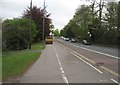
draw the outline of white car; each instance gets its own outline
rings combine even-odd
[[[83,40],[82,43],[84,45],[90,45],[92,44],[87,41],[87,40]]]
[[[72,42],[74,43],[78,41],[72,38],[71,41]]]
[[[68,41],[69,41],[69,38],[66,38],[63,40]]]

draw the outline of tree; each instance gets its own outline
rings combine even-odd
[[[106,9],[107,9],[107,13],[105,13],[106,16],[105,16],[105,19],[104,20],[106,21],[105,28],[106,30],[103,30],[107,32],[105,33],[105,40],[107,40],[108,42],[111,42],[111,45],[113,43],[115,44],[116,43],[116,39],[117,39],[117,6],[118,4],[116,2],[110,2],[107,4],[107,8]],[[106,28],[107,28],[107,29]],[[108,40],[107,39],[108,39]]]
[[[118,19],[117,18],[118,23],[117,24],[118,30],[120,33],[120,23],[119,25],[120,21],[120,0],[118,3],[118,8],[116,9],[118,9],[117,13]],[[119,33],[119,35],[120,35],[120,34]]]
[[[120,23],[119,25],[120,21],[120,0],[118,3],[118,13],[117,11],[118,19],[118,23],[117,27],[118,33],[117,32],[118,37],[117,35],[118,48],[119,53],[120,51]]]
[[[88,25],[92,23],[92,12],[89,6],[82,5],[81,7],[77,8],[76,12],[73,18],[73,20],[79,27],[79,35],[81,42],[83,39],[87,39],[88,37],[88,33],[89,29],[88,31]]]
[[[0,17],[0,52],[2,49],[2,19]]]
[[[58,29],[57,29],[53,31],[54,36],[60,36],[60,33]]]
[[[29,26],[29,22],[30,20],[25,18],[19,19],[21,18],[17,18],[10,20],[8,19],[4,21],[3,20],[2,30],[3,34],[2,32],[3,36],[2,34],[3,39],[2,42],[3,50],[9,49],[10,50],[15,50],[26,49],[28,47],[29,37],[29,29],[30,31]],[[32,20],[32,35],[31,39],[32,37],[31,41],[32,39],[32,42],[37,33],[36,26],[34,22]]]
[[[50,31],[50,27],[51,19],[49,18],[50,14],[49,15],[45,9],[45,13],[44,14],[43,9],[39,8],[36,7],[38,6],[33,6],[33,8],[31,10],[31,15],[32,19],[35,23],[37,27],[37,30],[38,32],[34,39],[35,42],[36,40],[36,42],[40,40],[42,40],[43,28],[43,14],[45,18],[45,24],[44,22],[45,27],[44,32],[44,37],[47,36],[49,36]],[[23,17],[28,18],[30,18],[30,8],[28,7],[24,12]]]

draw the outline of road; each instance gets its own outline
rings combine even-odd
[[[109,72],[111,71],[113,74],[114,73],[116,72],[116,73],[120,72],[118,70],[118,68],[119,70],[118,65],[120,65],[120,58],[116,57],[118,56],[112,56],[114,55],[115,51],[116,50],[118,49],[113,48],[102,47],[98,46],[95,46],[91,45],[93,46],[87,45],[89,46],[81,45],[79,43],[79,47],[78,44],[74,43],[67,42],[65,41],[59,40],[57,41],[62,42],[62,44],[68,47],[74,51],[77,51],[74,53],[77,53],[79,55],[84,56],[82,57],[89,58],[87,59],[88,61],[89,61],[93,63],[93,64],[97,64],[98,66],[98,64],[103,66],[106,67],[108,67],[104,69],[110,68],[107,70],[111,70]],[[104,52],[102,52],[103,49]],[[90,59],[91,60],[88,60],[88,59]],[[113,50],[111,49],[115,49]],[[111,55],[112,53],[113,55]],[[112,71],[115,71],[113,72]]]
[[[69,83],[112,83],[118,83],[118,78],[117,71],[115,70],[119,69],[115,66],[110,66],[106,64],[103,65],[103,63],[99,63],[96,65],[95,63],[96,61],[93,62],[91,57],[92,56],[99,56],[105,59],[110,60],[110,63],[114,64],[114,65],[119,62],[118,61],[117,59],[113,59],[109,57],[109,58],[104,55],[99,54],[92,52],[87,51],[83,49],[75,47],[72,46],[59,41],[60,40],[54,40],[54,42],[51,46],[51,44],[46,45],[46,47],[43,51],[40,58],[38,60],[25,74],[20,80],[19,82],[22,83],[65,83],[69,85]],[[98,57],[94,58],[93,59],[94,60],[98,60],[102,58],[95,59]],[[87,55],[85,55],[81,53],[85,53]],[[112,70],[110,69],[111,67],[112,69]],[[103,69],[106,68],[108,69]],[[89,56],[90,54],[91,56]],[[105,68],[102,68],[103,67]]]
[[[69,41],[65,41],[61,39],[58,39],[65,43],[70,44],[74,46],[82,48],[91,49],[92,51],[96,51],[106,54],[110,55],[116,58],[120,57],[118,55],[118,48],[105,47],[93,45],[84,45],[80,43],[72,43]]]

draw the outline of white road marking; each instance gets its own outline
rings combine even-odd
[[[116,76],[120,77],[120,75],[117,73],[105,67],[101,66],[100,65],[101,68],[107,71]]]
[[[80,47],[75,45],[69,44],[76,47],[81,48],[85,50],[97,53],[107,56],[118,59],[120,59],[120,58],[119,58],[115,56],[104,53],[97,51],[89,49],[82,47]]]
[[[95,62],[92,60],[91,60],[80,54],[75,51],[71,50],[70,48],[66,47],[67,49],[76,54],[88,61],[94,64],[96,64],[96,62]],[[100,65],[101,68],[113,74],[114,75],[119,77],[120,75],[113,71],[105,67],[101,66]]]
[[[100,80],[100,82],[106,82],[108,80]]]
[[[69,83],[66,77],[63,77],[64,82],[65,82],[69,85]]]
[[[102,74],[103,72],[98,69],[89,63],[78,56],[72,52],[69,52],[72,54],[77,57],[77,58],[81,60],[87,64],[91,67],[93,68],[98,72]]]
[[[66,84],[69,85],[69,83],[67,77],[65,76],[65,72],[64,71],[61,63],[56,50],[55,47],[53,47],[57,58],[58,62],[60,66],[60,69],[62,76],[63,79]]]
[[[75,52],[76,52],[70,49],[65,46],[65,48],[69,49],[70,51],[73,51],[69,53],[71,53],[76,56],[77,58],[79,58],[80,60],[83,60],[83,63],[85,61],[85,63],[93,67],[91,67],[98,71],[99,73],[102,73],[103,72],[93,66],[90,64],[88,62],[86,63],[86,61],[79,57],[81,54]],[[105,53],[101,53],[102,52],[94,51],[94,50],[86,49],[86,48],[82,48],[89,51],[93,51],[93,52],[99,53],[99,54],[102,54],[113,58],[120,59],[120,58],[116,57],[116,56],[112,56],[113,55],[105,54]],[[117,76],[119,76],[118,74],[102,66],[100,67]],[[114,83],[117,83],[118,85],[120,85],[120,83],[117,81],[113,79],[110,80],[113,81]],[[80,48],[80,47],[74,45],[73,46]],[[95,63],[94,61],[90,61],[90,62]],[[100,80],[100,81],[106,81],[106,80]],[[59,40],[60,42],[63,42],[63,41]],[[82,57],[86,57],[82,55]],[[74,54],[73,54],[73,52],[75,52]],[[79,56],[77,56],[79,54]],[[89,61],[90,59],[88,59]],[[68,44],[68,43],[67,43]],[[70,45],[71,45],[71,44]],[[76,53],[76,54],[75,54]],[[76,55],[77,54],[77,55]]]
[[[104,53],[97,51],[89,49],[82,47],[71,44],[67,43],[65,44],[71,45],[75,47],[84,49],[85,50],[97,53],[107,56],[118,59],[120,59],[120,58],[115,56]],[[63,41],[59,40],[59,41],[65,43]]]
[[[110,80],[113,81],[113,82],[118,84],[119,85],[120,85],[120,83],[113,79]]]

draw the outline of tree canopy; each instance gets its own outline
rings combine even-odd
[[[51,19],[49,18],[50,14],[45,10],[45,14],[44,11],[42,8],[38,8],[37,6],[33,6],[33,7],[31,10],[29,7],[24,11],[23,16],[23,17],[28,18],[30,18],[30,11],[31,13],[31,17],[32,19],[35,23],[36,24],[38,33],[37,34],[34,39],[34,41],[37,41],[42,40],[43,26],[43,15],[45,17],[45,21],[44,26],[45,26],[44,31],[44,37],[47,36],[49,36],[50,30]]]
[[[4,21],[3,20],[2,31],[2,35],[3,39],[2,42],[3,50],[9,49],[10,50],[17,50],[29,48],[28,47],[29,40],[30,26],[29,27],[30,22],[29,24],[30,20],[26,18],[19,19],[21,18],[16,18],[14,19],[8,19]],[[31,38],[33,39],[31,39],[33,42],[35,35],[36,37],[37,32],[35,23],[34,22],[33,20],[32,23],[32,30],[31,28],[32,32],[32,36]]]
[[[117,31],[118,31],[117,29],[118,25],[117,27],[118,19],[118,3],[116,2],[108,2],[104,0],[100,0],[100,2],[98,2],[95,0],[87,0],[91,2],[91,4],[89,5],[82,5],[76,9],[76,11],[73,17],[69,22],[61,31],[61,35],[67,37],[71,37],[78,38],[80,42],[81,41],[84,39],[88,39],[87,40],[92,42],[95,43],[113,44],[117,44]]]

